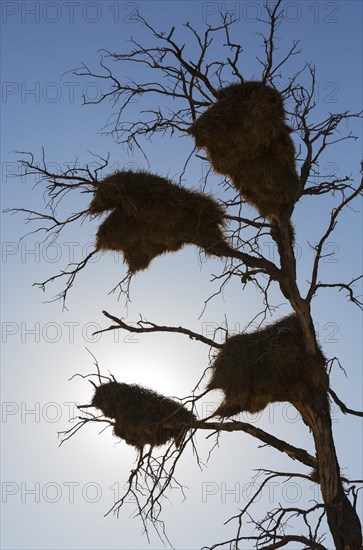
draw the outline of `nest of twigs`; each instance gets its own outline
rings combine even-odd
[[[129,444],[140,450],[146,445],[159,446],[173,440],[178,447],[189,429],[188,426],[197,418],[188,409],[176,401],[161,395],[154,391],[135,384],[130,385],[113,381],[99,385],[96,389],[91,404],[102,412],[104,416],[114,420],[114,434]]]
[[[154,258],[162,254],[179,250],[186,244],[198,245],[205,253],[219,255],[221,244],[226,245],[223,231],[225,223],[225,211],[213,198],[205,194],[184,188],[165,178],[143,171],[129,171],[118,171],[99,182],[89,209],[90,215],[98,215],[106,211],[112,211],[99,227],[96,238],[96,245],[99,250],[110,250],[122,252],[131,272],[136,272],[146,268]]]
[[[312,402],[320,391],[328,391],[328,378],[325,367],[325,359],[321,352],[315,355],[311,355],[306,351],[303,334],[297,315],[290,315],[276,323],[254,332],[236,335],[229,338],[215,359],[212,365],[213,374],[208,386],[209,390],[220,389],[224,392],[225,398],[215,414],[221,416],[232,416],[244,411],[256,413],[262,410],[270,403],[278,401],[297,402]]]
[[[229,177],[235,187],[246,201],[256,207],[260,215],[272,219],[285,219],[291,215],[293,206],[300,196],[300,186],[295,164],[295,147],[290,136],[291,130],[286,123],[282,96],[277,90],[261,82],[255,81],[248,81],[230,85],[220,90],[216,102],[194,121],[188,131],[195,139],[196,146],[205,149],[215,171]]]

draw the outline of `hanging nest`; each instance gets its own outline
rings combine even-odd
[[[155,257],[164,253],[180,250],[186,244],[193,244],[203,249],[206,253],[219,255],[220,248],[226,245],[223,233],[225,222],[225,211],[212,197],[177,185],[168,179],[143,171],[120,171],[106,178],[98,186],[89,208],[89,214],[97,215],[109,210],[113,210],[100,226],[96,238],[96,245],[99,250],[110,250],[122,252],[131,272],[136,272],[146,268]]]
[[[125,262],[127,263],[130,272],[134,273],[147,268],[152,260],[163,253],[175,251],[179,250],[185,243],[167,238],[166,234],[160,236],[161,244],[150,239],[149,229],[153,230],[152,235],[155,240],[157,233],[161,233],[159,227],[152,227],[150,223],[136,224],[134,219],[125,217],[119,209],[115,209],[104,221],[99,227],[96,238],[96,247],[100,250],[110,251],[110,250],[123,253]]]
[[[191,126],[188,131],[195,139],[196,146],[205,149],[215,171],[231,178],[233,184],[247,202],[256,207],[260,215],[272,219],[286,219],[290,217],[294,204],[300,196],[300,186],[295,164],[295,147],[290,136],[291,130],[286,124],[282,96],[277,90],[261,82],[249,81],[238,84],[233,84],[219,91],[217,101],[202,114]]]
[[[142,449],[145,445],[160,446],[172,440],[179,446],[183,439],[188,429],[186,425],[191,423],[197,419],[192,413],[179,403],[163,396],[153,391],[134,384],[132,385],[111,381],[97,387],[91,404],[103,412],[104,416],[114,419],[114,434],[138,449]]]
[[[302,329],[296,315],[291,315],[265,328],[249,333],[236,335],[228,339],[212,364],[213,374],[208,386],[208,390],[221,389],[225,395],[224,401],[215,413],[221,417],[232,416],[244,411],[256,413],[262,410],[270,403],[278,401],[297,402],[311,402],[320,390],[327,391],[329,383],[325,367],[325,360],[321,351],[314,356],[306,352]]]

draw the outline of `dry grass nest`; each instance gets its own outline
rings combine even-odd
[[[294,203],[300,198],[300,185],[295,165],[295,147],[290,136],[291,130],[286,123],[282,96],[277,90],[257,80],[237,84],[233,84],[219,91],[217,101],[195,120],[188,131],[195,139],[196,146],[205,149],[215,171],[231,178],[233,184],[247,202],[256,207],[260,215],[272,219],[290,217]]]
[[[278,401],[297,402],[312,402],[320,391],[326,392],[329,384],[325,366],[325,359],[321,352],[313,356],[306,352],[302,330],[298,318],[293,314],[277,322],[255,332],[236,335],[229,338],[215,359],[212,365],[213,374],[208,386],[208,390],[219,389],[223,390],[225,398],[215,414],[223,417],[232,416],[244,411],[256,413],[264,409],[267,404]]]
[[[89,209],[90,215],[98,215],[106,211],[112,211],[99,227],[96,238],[96,245],[99,250],[110,250],[122,252],[131,272],[136,272],[146,268],[155,257],[164,253],[180,250],[185,244],[193,244],[201,248],[208,254],[216,254],[221,244],[226,245],[223,231],[225,223],[225,211],[211,196],[184,188],[165,178],[143,171],[128,171],[115,172],[99,183]]]
[[[91,404],[103,412],[104,416],[114,419],[114,434],[138,449],[142,449],[145,445],[160,446],[172,440],[179,446],[188,429],[187,425],[192,423],[196,418],[191,412],[178,402],[143,387],[133,384],[120,383],[115,381],[111,381],[97,387]]]

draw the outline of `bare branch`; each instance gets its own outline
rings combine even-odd
[[[345,414],[349,414],[357,416],[363,417],[363,412],[361,411],[356,411],[347,407],[339,398],[335,392],[330,388],[328,389],[329,393],[335,402],[340,408],[343,413]]]
[[[85,258],[78,263],[72,263],[67,267],[74,265],[75,267],[74,269],[61,271],[61,273],[55,275],[40,283],[34,283],[33,286],[38,286],[44,291],[47,284],[53,282],[57,279],[69,276],[66,282],[65,288],[51,300],[47,301],[47,303],[51,303],[57,301],[62,301],[63,309],[67,309],[65,305],[66,301],[67,295],[69,291],[73,285],[76,277],[79,272],[84,269],[88,262],[94,255],[98,253],[98,249],[93,249]]]
[[[272,7],[266,3],[264,7],[266,9],[268,18],[266,22],[260,19],[261,22],[267,23],[269,30],[269,36],[259,33],[263,40],[266,60],[262,61],[257,56],[257,59],[263,68],[262,81],[272,83],[279,69],[292,57],[300,53],[298,49],[297,51],[298,42],[294,42],[289,51],[282,60],[275,65],[274,63],[275,43],[277,38],[276,36],[276,32],[282,21],[284,12],[284,9],[279,10],[283,0],[278,0],[276,4]]]
[[[338,207],[331,212],[330,221],[325,233],[315,247],[316,252],[313,266],[312,277],[309,290],[306,297],[306,301],[310,302],[316,291],[319,286],[340,286],[340,288],[345,288],[349,291],[350,299],[359,306],[360,302],[354,297],[350,285],[361,277],[354,279],[349,285],[341,284],[334,284],[330,285],[323,283],[317,282],[319,265],[322,255],[323,246],[327,239],[335,229],[339,215],[345,207],[349,205],[356,197],[362,194],[363,188],[363,175],[360,183],[350,195],[342,200]]]
[[[294,477],[308,478],[307,476],[289,472],[276,472],[265,470],[264,473],[268,474],[253,494],[249,499],[246,505],[237,516],[230,518],[226,523],[237,520],[238,524],[236,535],[233,539],[215,544],[210,547],[203,547],[208,550],[224,547],[227,545],[231,548],[243,550],[239,543],[247,540],[256,542],[256,548],[267,549],[281,548],[292,542],[298,542],[304,545],[304,549],[327,550],[327,548],[321,544],[317,534],[322,518],[325,515],[324,504],[316,504],[308,509],[293,507],[285,508],[280,505],[276,508],[272,510],[260,521],[254,520],[249,511],[249,510],[269,482],[274,479],[283,477],[289,480]],[[302,518],[308,530],[308,536],[300,535],[287,535],[285,531],[287,527],[291,528],[292,519],[301,517]],[[245,536],[241,536],[242,527],[246,515],[254,527],[253,534]],[[309,521],[309,516],[320,510],[322,511],[316,523],[316,527],[314,532]],[[253,480],[256,484],[257,479],[261,472],[260,470]]]
[[[339,292],[346,289],[348,299],[354,304],[358,306],[363,311],[363,302],[360,296],[355,296],[353,288],[354,283],[361,279],[362,279],[363,275],[360,275],[348,283],[320,283],[322,282],[317,283],[315,289],[322,288],[338,288]]]
[[[116,324],[104,329],[95,332],[94,335],[110,331],[123,329],[131,333],[142,333],[165,332],[185,334],[192,340],[197,340],[215,348],[221,349],[224,346],[202,335],[185,328],[181,327],[160,326],[148,321],[142,319],[135,324],[138,326],[132,326],[127,324],[123,321],[103,310],[102,313]]]
[[[334,114],[330,113],[328,117],[316,123],[316,115],[313,122],[310,122],[310,116],[315,114],[316,100],[316,69],[308,63],[304,69],[308,69],[311,80],[311,84],[309,89],[302,85],[296,83],[296,79],[304,71],[299,71],[291,80],[290,84],[285,91],[286,95],[291,97],[294,101],[294,105],[291,113],[295,130],[297,131],[306,149],[305,157],[302,161],[300,177],[301,185],[303,194],[321,194],[326,192],[327,188],[324,182],[322,184],[322,193],[319,192],[320,185],[314,186],[312,192],[309,187],[305,192],[305,189],[312,171],[318,164],[320,158],[328,147],[346,140],[357,139],[351,132],[329,141],[329,137],[337,133],[341,123],[353,119],[358,119],[362,117],[362,112],[351,113],[348,111]],[[331,186],[331,192],[334,193],[334,186]]]
[[[297,460],[306,465],[313,468],[317,468],[317,460],[303,449],[295,447],[282,440],[275,437],[261,429],[248,423],[235,421],[218,423],[216,422],[208,422],[200,421],[193,424],[193,427],[200,429],[215,430],[216,432],[223,431],[242,431],[252,436],[282,452],[287,454],[292,459]]]

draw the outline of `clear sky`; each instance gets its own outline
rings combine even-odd
[[[92,337],[93,330],[107,326],[101,312],[103,308],[134,323],[140,314],[154,323],[186,326],[204,334],[227,319],[230,330],[239,332],[261,308],[261,297],[252,287],[245,290],[235,281],[209,305],[200,319],[204,302],[218,287],[210,283],[211,275],[220,273],[224,265],[214,260],[202,261],[195,248],[187,247],[178,253],[155,259],[150,269],[137,275],[131,286],[131,303],[127,308],[109,290],[127,273],[121,257],[110,254],[101,256],[80,275],[68,297],[68,311],[63,312],[60,303],[43,304],[62,289],[54,283],[44,294],[32,285],[62,270],[69,261],[79,260],[95,237],[96,225],[89,222],[65,232],[52,247],[45,247],[38,235],[18,244],[18,239],[32,228],[19,216],[2,215],[2,521],[2,548],[7,549],[86,549],[155,550],[163,546],[153,533],[149,546],[138,519],[131,519],[132,503],[127,504],[119,518],[103,517],[126,481],[135,459],[135,451],[114,439],[109,431],[98,436],[97,426],[88,426],[59,449],[56,432],[69,428],[74,404],[90,401],[92,387],[83,379],[67,380],[75,373],[86,374],[94,369],[87,347],[95,354],[103,371],[111,371],[119,380],[139,383],[170,396],[188,396],[208,364],[208,347],[179,335],[144,335],[132,338],[122,333]],[[195,46],[181,25],[188,21],[199,30],[220,23],[218,9],[235,10],[237,20],[232,37],[241,43],[245,52],[241,69],[246,78],[259,78],[260,69],[255,57],[263,54],[258,34],[262,29],[256,18],[262,14],[261,1],[224,2],[174,1],[94,2],[81,1],[1,2],[2,135],[2,208],[21,206],[40,210],[43,204],[43,190],[31,182],[10,177],[18,172],[16,151],[31,151],[38,160],[43,146],[49,162],[63,167],[77,158],[82,165],[93,160],[90,152],[110,156],[112,167],[130,166],[148,168],[141,154],[132,155],[99,132],[112,111],[112,103],[82,106],[82,95],[98,98],[100,83],[92,77],[81,79],[68,71],[84,62],[97,69],[100,47],[117,52],[129,52],[128,37],[154,44],[142,26],[133,17],[136,9],[159,30],[167,31],[174,25],[179,42],[185,41],[192,58]],[[178,480],[188,487],[186,503],[175,490],[164,510],[170,538],[176,548],[193,550],[228,538],[234,527],[222,525],[244,505],[254,468],[305,471],[274,450],[258,449],[258,443],[245,434],[224,434],[207,467],[201,471],[189,452],[180,466]],[[317,66],[317,115],[322,118],[332,112],[359,111],[362,101],[362,3],[358,1],[303,1],[285,2],[287,10],[278,45],[284,53],[294,40],[300,40],[301,54],[290,63],[291,75],[309,61]],[[362,409],[362,314],[341,294],[326,289],[314,302],[313,313],[325,355],[340,358],[347,375],[335,368],[331,384],[343,401],[357,409]],[[322,265],[322,274],[328,282],[347,281],[362,272],[362,205],[356,202],[355,209],[344,214],[328,245],[333,255]],[[294,215],[299,252],[298,267],[301,286],[308,279],[312,256],[308,243],[315,244],[326,226],[333,201],[306,198]],[[334,428],[338,453],[345,476],[355,479],[362,478],[362,433],[359,419],[343,416],[333,408]],[[277,403],[256,417],[244,418],[312,452],[311,437],[290,406]],[[175,135],[146,144],[151,171],[177,178],[192,147],[192,139]],[[324,169],[358,178],[361,154],[361,125],[352,122],[350,127],[360,138],[334,147],[324,158]],[[297,503],[317,497],[314,486],[293,481],[287,486],[272,485],[259,504],[260,514],[278,502]],[[185,185],[200,189],[205,166],[195,159],[188,170]],[[120,77],[145,77],[140,70],[113,66]],[[202,458],[205,462],[214,441],[198,435]],[[280,294],[273,293],[274,304],[282,304],[278,318],[291,310]],[[141,101],[133,104],[126,117],[134,120],[145,105]],[[215,175],[208,190],[220,197],[222,190]],[[82,197],[68,211],[87,206]],[[209,412],[207,400],[200,413]],[[218,44],[212,54],[220,56]]]

